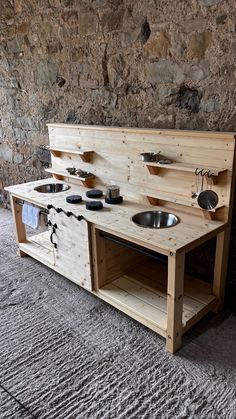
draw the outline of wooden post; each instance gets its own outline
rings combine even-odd
[[[17,202],[17,198],[15,197],[10,194],[10,199],[13,216],[15,229],[16,239],[17,243],[24,242],[26,241],[26,235],[25,226],[22,222],[22,206],[20,206]],[[18,248],[17,254],[22,257],[25,256],[25,253],[19,249]]]
[[[167,317],[167,332],[166,349],[170,352],[174,353],[180,348],[182,341],[182,326],[183,304],[184,282],[185,251],[181,251],[176,253],[177,254],[171,253],[168,257],[168,274]]]
[[[227,272],[228,246],[229,238],[228,229],[217,235],[216,247],[215,258],[214,271],[213,294],[218,298],[218,302],[214,312],[218,312],[223,309],[224,303],[225,287]]]
[[[107,274],[106,270],[105,245],[105,240],[100,237],[99,234],[99,230],[92,226],[91,231],[93,254],[93,272],[94,276],[93,287],[95,291],[98,291],[106,282]]]

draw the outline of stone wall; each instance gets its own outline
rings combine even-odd
[[[135,0],[1,0],[0,45],[0,107],[1,111],[0,140],[0,186],[37,179],[44,176],[44,169],[49,163],[49,154],[39,148],[39,144],[48,144],[46,122],[59,122],[167,128],[229,131],[235,130],[236,76],[236,7],[235,0]]]

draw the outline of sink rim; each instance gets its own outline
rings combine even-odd
[[[150,229],[154,230],[165,229],[177,226],[180,222],[180,218],[175,214],[171,212],[159,210],[148,210],[146,211],[142,211],[135,214],[131,217],[131,221],[136,225],[139,227],[144,228]],[[140,215],[140,214],[144,214],[147,213],[159,213],[171,215],[174,217],[175,221],[175,223],[171,225],[157,226],[159,227],[143,225],[135,221],[134,222],[134,217]]]
[[[62,183],[58,182],[53,183],[53,182],[49,183],[45,183],[35,186],[34,189],[36,192],[46,194],[52,194],[57,193],[64,192],[68,191],[71,187],[71,186],[63,182]],[[50,191],[42,191],[38,189],[46,187],[52,185],[61,185],[64,187],[60,190]]]

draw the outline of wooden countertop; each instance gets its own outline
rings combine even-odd
[[[81,195],[84,201],[92,200],[86,197],[87,188],[83,186],[73,186],[72,184],[70,189],[64,192],[48,194],[40,193],[34,190],[35,186],[48,183],[59,183],[54,179],[45,179],[37,181],[6,187],[5,189],[13,195],[21,199],[44,208],[49,204],[62,208],[67,211],[71,211],[76,215],[83,215],[86,220],[105,231],[167,255],[171,252],[174,253],[183,249],[188,251],[219,233],[226,228],[226,223],[219,221],[208,220],[177,211],[173,211],[180,219],[180,223],[174,227],[159,229],[151,229],[139,227],[132,222],[131,217],[138,212],[150,210],[162,210],[166,211],[166,209],[160,206],[144,205],[132,202],[124,198],[124,202],[120,205],[112,205],[106,204],[103,197],[104,208],[99,211],[92,211],[86,210],[84,203],[76,204],[68,204],[65,199],[66,196],[77,194]]]

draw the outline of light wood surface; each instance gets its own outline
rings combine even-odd
[[[90,161],[91,157],[93,151],[92,150],[76,149],[63,147],[59,147],[51,145],[49,149],[55,157],[61,157],[62,154],[66,154],[71,155],[75,154],[80,156],[83,161],[88,162]]]
[[[16,241],[19,245],[20,242],[24,242],[26,239],[26,233],[25,226],[22,222],[22,206],[18,204],[17,205],[17,200],[14,196],[10,195],[10,201],[13,215],[15,232],[16,237]],[[19,248],[18,247],[18,252],[19,256],[23,257],[25,254],[23,250]]]
[[[152,209],[159,210],[167,210],[161,206],[150,207],[150,204],[141,204],[125,199],[122,205],[110,205],[105,203],[104,198],[99,199],[103,202],[104,208],[100,211],[92,211],[86,210],[84,202],[92,200],[86,197],[87,188],[80,185],[71,185],[71,188],[67,191],[54,194],[40,193],[34,190],[35,186],[42,184],[56,181],[52,179],[44,179],[34,182],[9,187],[5,188],[15,196],[39,206],[46,208],[49,203],[57,207],[63,208],[67,211],[72,211],[77,215],[82,215],[92,224],[102,227],[103,230],[111,234],[115,234],[124,239],[130,239],[136,243],[164,254],[168,255],[170,251],[175,252],[181,249],[186,249],[194,247],[203,242],[209,239],[225,228],[225,222],[215,220],[213,221],[200,218],[182,211],[180,206],[174,212],[180,219],[180,223],[174,227],[166,229],[153,229],[141,228],[132,222],[132,216],[139,212]],[[66,203],[66,196],[76,194],[81,195],[83,199],[83,203],[74,205]]]
[[[62,212],[58,214],[54,209],[50,209],[50,219],[52,223],[57,225],[53,239],[56,243],[58,247],[54,250],[55,256],[55,265],[62,274],[72,280],[79,285],[89,290],[92,290],[92,284],[90,262],[90,256],[88,226],[87,222],[83,220],[79,221],[72,217],[68,217]]]
[[[85,126],[62,124],[48,124],[52,166],[47,172],[53,174],[53,178],[5,188],[10,192],[18,244],[21,255],[28,254],[85,288],[166,338],[167,351],[174,352],[181,346],[182,335],[210,310],[219,310],[223,306],[230,228],[235,180],[235,133],[220,133],[130,128]],[[21,208],[17,203],[17,198],[44,208],[49,204],[67,211],[72,211],[76,216],[81,215],[85,218],[80,222],[62,213],[51,211],[52,222],[58,225],[54,239],[58,245],[56,251],[51,245],[47,233],[27,238],[21,220]],[[185,275],[185,254],[217,235],[214,280],[208,284]],[[150,209],[163,211],[167,210],[177,215],[180,221],[175,227],[164,229],[146,229],[133,223],[132,218],[136,213]],[[86,197],[88,187],[97,187],[104,191],[109,184],[119,184],[124,201],[122,205],[114,206],[106,204],[101,197],[104,206],[101,211],[87,211],[84,202],[92,200]],[[107,241],[100,236],[100,232],[130,242],[166,256],[168,260],[168,266],[158,265],[135,251]],[[219,200],[217,207],[211,211],[202,211],[193,195],[202,189],[212,189],[218,194]],[[37,193],[33,188],[41,183],[64,181],[72,187],[67,191],[54,194]],[[169,165],[142,162],[140,154],[145,152],[159,152],[174,162]],[[197,187],[196,168],[213,172],[214,176]],[[68,166],[93,173],[92,179],[78,177],[67,173]],[[66,196],[80,194],[84,201],[80,204],[71,205],[66,202]]]
[[[65,168],[72,164],[76,167],[89,171],[96,176],[92,186],[103,187],[107,184],[112,183],[119,184],[123,195],[142,204],[146,203],[146,196],[152,197],[169,202],[176,203],[199,210],[196,214],[201,218],[205,215],[199,208],[196,198],[192,198],[193,193],[196,192],[196,177],[194,173],[196,168],[213,171],[215,175],[213,185],[207,184],[205,180],[204,189],[212,187],[219,197],[218,209],[224,207],[224,212],[213,214],[216,219],[227,221],[228,217],[231,179],[235,142],[234,133],[200,133],[184,131],[107,127],[102,127],[56,124],[48,124],[50,145],[59,149],[69,145],[71,150],[86,149],[93,150],[92,157],[92,162],[83,162],[75,155],[64,154],[59,156],[52,155],[52,167],[60,176],[65,173]],[[153,163],[146,163],[141,160],[140,152],[159,152],[175,162],[170,165],[161,165]],[[157,174],[149,172],[148,167],[157,170]]]
[[[184,251],[175,254],[171,253],[168,257],[168,276],[167,299],[167,339],[166,344],[167,350],[173,353],[180,348],[182,341],[182,319],[183,305],[184,283],[185,255]]]

